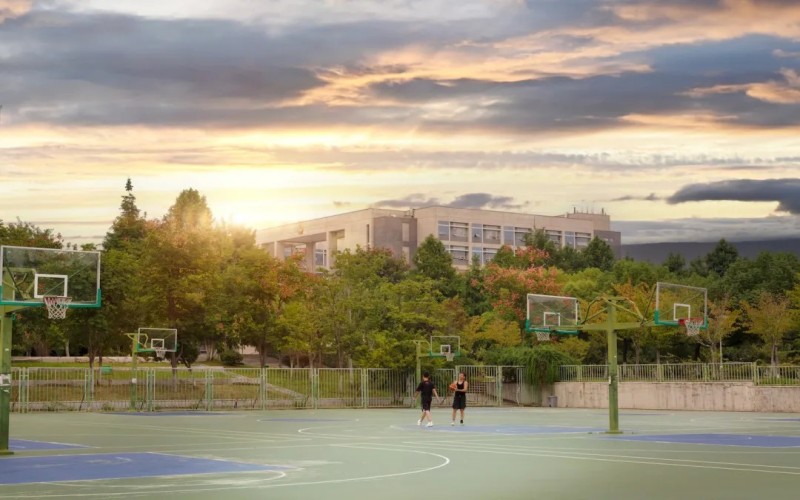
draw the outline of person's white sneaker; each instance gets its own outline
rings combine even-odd
[[[418,426],[421,426],[422,422],[422,421],[420,418],[417,423]]]
[[[455,421],[451,421],[451,426],[455,426]]]
[[[433,422],[431,421],[432,422],[427,422],[429,423],[425,426],[427,427],[431,427],[433,426]]]

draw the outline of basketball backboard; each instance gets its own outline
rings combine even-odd
[[[656,302],[653,320],[656,325],[669,326],[679,326],[686,320],[702,320],[703,327],[707,326],[707,289],[705,288],[674,284],[662,282],[658,282],[656,288]]]
[[[9,246],[0,246],[0,266],[2,266],[2,285],[0,289],[0,305],[17,306],[42,306],[46,297],[68,297],[72,299],[67,307],[74,308],[101,307],[100,272],[100,252]]]
[[[533,294],[527,294],[527,310],[526,331],[532,331],[543,332],[552,331],[566,333],[577,333],[576,327],[579,321],[579,300],[574,297]],[[571,327],[562,329],[558,327]]]
[[[177,329],[161,328],[139,328],[136,334],[128,334],[135,341],[135,352],[177,352],[177,340],[178,336]]]
[[[453,336],[430,336],[430,356],[441,357],[452,357],[461,355],[460,342],[460,336],[457,335]]]

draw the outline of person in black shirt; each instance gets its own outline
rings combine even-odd
[[[423,420],[428,419],[427,427],[433,427],[433,422],[432,417],[430,412],[432,400],[434,396],[439,400],[440,398],[432,381],[431,382],[429,372],[425,371],[422,376],[423,378],[416,389],[415,398],[421,394],[422,414],[417,423],[418,425],[422,425]]]
[[[468,383],[465,375],[462,371],[458,376],[458,380],[449,386],[454,390],[454,395],[452,407],[452,415],[451,426],[455,424],[457,410],[460,410],[461,415],[460,423],[464,426],[464,414],[466,406],[466,393],[468,389]]]

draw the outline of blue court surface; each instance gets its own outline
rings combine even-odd
[[[15,439],[9,439],[9,448],[13,451],[25,451],[48,450],[79,449],[88,447],[82,445],[48,442]]]
[[[289,468],[238,462],[153,453],[111,453],[107,454],[67,455],[4,458],[0,470],[0,484],[46,483],[53,482],[110,479],[135,478],[162,476],[246,472],[284,471]]]
[[[666,435],[631,435],[615,436],[611,439],[635,441],[713,445],[755,447],[779,448],[800,447],[800,437],[792,436],[746,435],[738,434],[670,434]]]

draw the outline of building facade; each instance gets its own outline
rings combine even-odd
[[[372,208],[260,230],[256,234],[257,244],[274,256],[283,259],[297,252],[305,255],[307,269],[331,268],[336,252],[359,247],[387,248],[396,256],[410,262],[419,244],[429,235],[437,237],[452,255],[454,265],[461,269],[467,269],[474,255],[483,264],[488,263],[503,245],[514,247],[524,246],[524,235],[535,230],[542,229],[556,245],[562,248],[568,246],[578,249],[585,248],[594,237],[599,237],[609,244],[618,257],[621,253],[621,234],[610,229],[610,217],[606,214],[575,212],[559,216],[550,216],[488,210],[433,206],[408,210],[397,210]]]

